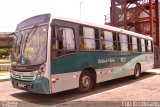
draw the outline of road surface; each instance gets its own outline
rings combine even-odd
[[[77,89],[76,91],[76,89],[59,93],[51,95],[43,95],[30,93],[20,90],[12,88],[11,83],[12,82],[8,81],[0,82],[0,107],[11,107],[63,107],[97,107],[97,106],[101,107],[112,106],[116,107],[123,106],[129,107],[135,105],[133,106],[140,105],[149,105],[159,106],[160,102],[157,101],[160,101],[160,75],[157,75],[149,73],[144,73],[141,78],[137,79],[132,79],[132,77],[128,77],[120,79],[110,81],[99,84],[96,88],[89,92],[84,94],[79,94]],[[146,102],[148,101],[153,101],[151,102]]]

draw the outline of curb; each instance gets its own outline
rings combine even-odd
[[[157,70],[151,70],[145,71],[146,73],[157,74],[155,75],[160,75],[160,70],[159,69]]]
[[[154,72],[146,72],[149,73],[157,75],[160,75],[160,73]]]
[[[145,72],[148,73],[156,75],[160,75],[160,73],[152,72]]]
[[[7,79],[0,79],[0,82],[9,81],[10,81],[10,78],[5,78]]]
[[[0,76],[0,82],[7,81],[11,80],[10,79],[10,75],[6,75],[4,76]]]

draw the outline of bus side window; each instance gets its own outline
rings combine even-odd
[[[133,51],[137,51],[138,50],[137,39],[136,37],[132,37],[132,49]]]
[[[118,50],[117,36],[116,32],[111,33],[113,34],[113,46],[115,51]]]
[[[118,34],[117,32],[117,40],[116,38],[117,42],[117,50],[120,51],[121,49],[120,36],[119,32]]]
[[[99,33],[99,30],[98,29],[94,29],[95,33],[95,40],[96,50],[99,50],[100,48]]]
[[[53,49],[52,54],[53,58],[58,57],[62,55],[63,55],[75,52],[75,37],[74,33],[75,34],[73,29],[72,28],[64,27],[55,27],[53,31],[54,32],[53,36],[52,45],[52,51]]]
[[[141,39],[141,47],[142,51],[141,49],[142,52],[146,52],[145,44],[145,40],[143,39]]]
[[[148,52],[152,52],[152,47],[151,42],[152,41],[148,40]]]
[[[148,40],[145,40],[145,46],[146,52],[150,51],[148,49]]]
[[[101,34],[102,46],[102,50],[113,50],[113,33],[109,31],[102,31]]]
[[[140,53],[142,51],[141,46],[141,39],[139,38],[137,38],[137,42],[138,50]]]
[[[153,41],[151,41],[152,51],[153,53],[153,47],[154,49],[153,45]]]
[[[124,34],[119,34],[120,43],[121,47],[120,45],[121,48],[121,51],[128,51],[129,50],[128,47],[128,36]]]
[[[54,26],[52,28],[52,41],[51,50],[51,54],[52,58],[56,58],[57,56],[57,47],[56,42],[57,32],[57,28],[58,27]]]
[[[81,50],[85,50],[86,46],[86,45],[83,38],[83,27],[81,26],[79,27],[79,31],[80,43],[80,48]]]
[[[79,29],[80,44],[80,50],[98,50],[100,48],[99,41],[99,33],[98,29],[96,29],[89,27],[80,26]]]
[[[63,43],[62,45],[63,35],[63,29],[59,28],[57,34],[58,47],[58,49],[63,49]]]
[[[128,47],[129,51],[132,51],[132,40],[130,36],[128,36]]]

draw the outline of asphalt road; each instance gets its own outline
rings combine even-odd
[[[79,94],[77,89],[72,90],[58,93],[57,94],[49,95],[43,95],[30,93],[20,90],[12,88],[10,81],[8,81],[0,82],[0,107],[45,107],[76,107],[97,107],[97,106],[101,107],[114,106],[114,107],[125,106],[127,107],[141,105],[149,105],[159,106],[160,102],[157,101],[160,101],[160,75],[157,75],[149,73],[144,73],[140,78],[135,80],[131,77],[128,77],[110,81],[99,84],[98,84],[96,88],[89,92],[84,94]]]

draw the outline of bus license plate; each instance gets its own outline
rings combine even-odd
[[[18,87],[23,88],[24,88],[24,83],[23,82],[19,82],[18,85]]]

